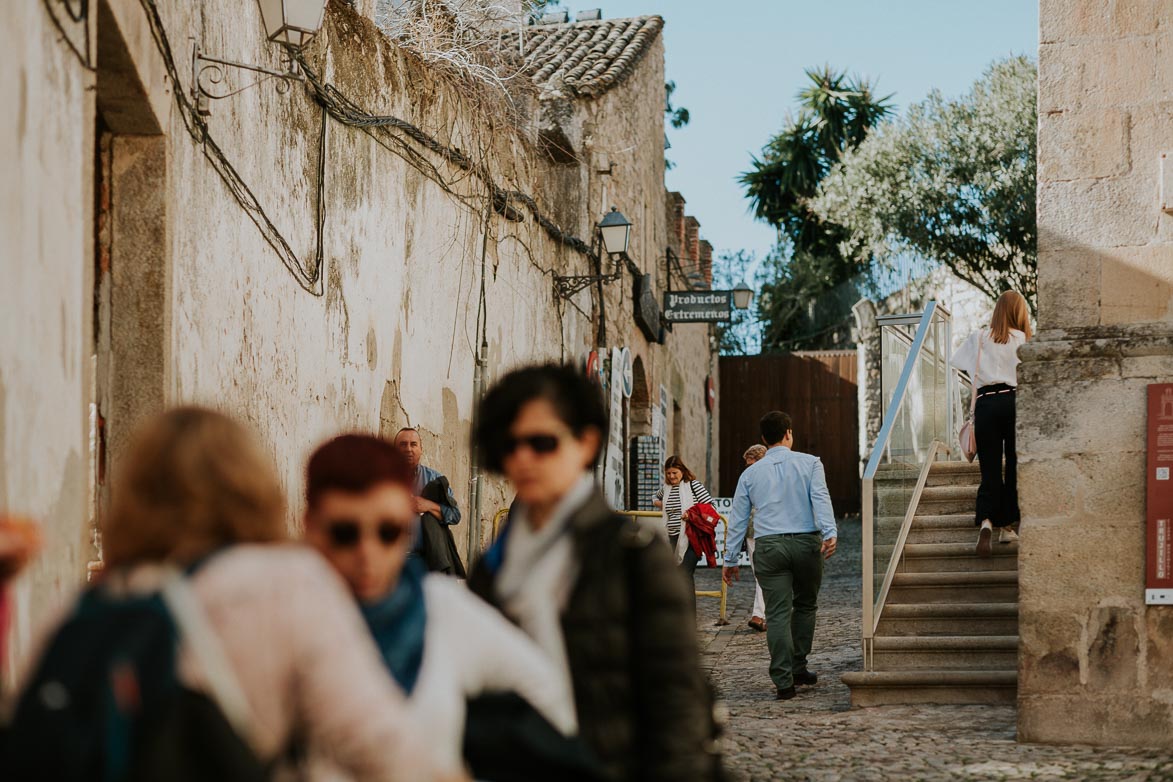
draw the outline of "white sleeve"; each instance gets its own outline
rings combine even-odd
[[[975,372],[978,346],[978,341],[982,335],[980,330],[972,333],[958,348],[954,353],[951,359],[952,366],[972,376]]]
[[[426,581],[428,592],[434,597],[428,602],[451,614],[448,618],[461,635],[463,643],[459,651],[465,670],[459,672],[464,681],[466,697],[491,692],[516,692],[566,736],[577,733],[577,719],[569,683],[556,667],[527,635],[453,578],[432,575]]]

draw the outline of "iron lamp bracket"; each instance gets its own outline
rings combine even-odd
[[[554,277],[556,295],[561,298],[568,299],[583,290],[596,283],[610,283],[622,278],[622,267],[613,273],[601,275],[590,275],[558,276]]]
[[[209,101],[226,99],[273,79],[277,80],[275,88],[279,94],[287,94],[293,81],[305,83],[306,79],[292,53],[285,49],[285,71],[204,55],[195,43],[192,54],[192,98],[201,117],[211,115]],[[254,72],[263,76],[237,89],[229,89],[225,83],[229,75],[225,71],[229,68]]]

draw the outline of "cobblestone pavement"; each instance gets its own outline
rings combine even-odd
[[[731,779],[752,782],[771,780],[852,780],[1127,780],[1131,782],[1173,780],[1173,757],[1168,752],[1016,743],[1015,710],[1012,706],[888,706],[851,710],[848,688],[839,680],[843,672],[861,669],[860,632],[860,531],[858,518],[842,522],[839,552],[829,563],[821,593],[818,628],[809,666],[821,676],[818,686],[800,689],[797,699],[777,702],[769,676],[765,635],[747,628],[754,587],[747,568],[742,569],[743,581],[729,589],[729,626],[717,627],[718,600],[698,597],[698,623],[704,661],[729,712],[725,752]],[[719,570],[698,569],[697,589],[718,589]]]

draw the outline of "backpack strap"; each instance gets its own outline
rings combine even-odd
[[[240,738],[251,745],[253,714],[227,656],[187,578],[178,571],[168,575],[161,589],[161,595],[174,619],[181,638],[186,644],[205,677],[208,694],[217,705]]]

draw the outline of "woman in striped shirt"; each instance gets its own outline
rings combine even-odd
[[[655,506],[662,509],[666,530],[670,543],[676,552],[677,558],[691,578],[700,557],[692,548],[682,527],[682,514],[696,504],[713,502],[710,493],[696,478],[679,457],[674,455],[668,458],[664,465],[666,485],[656,493],[654,502]]]

